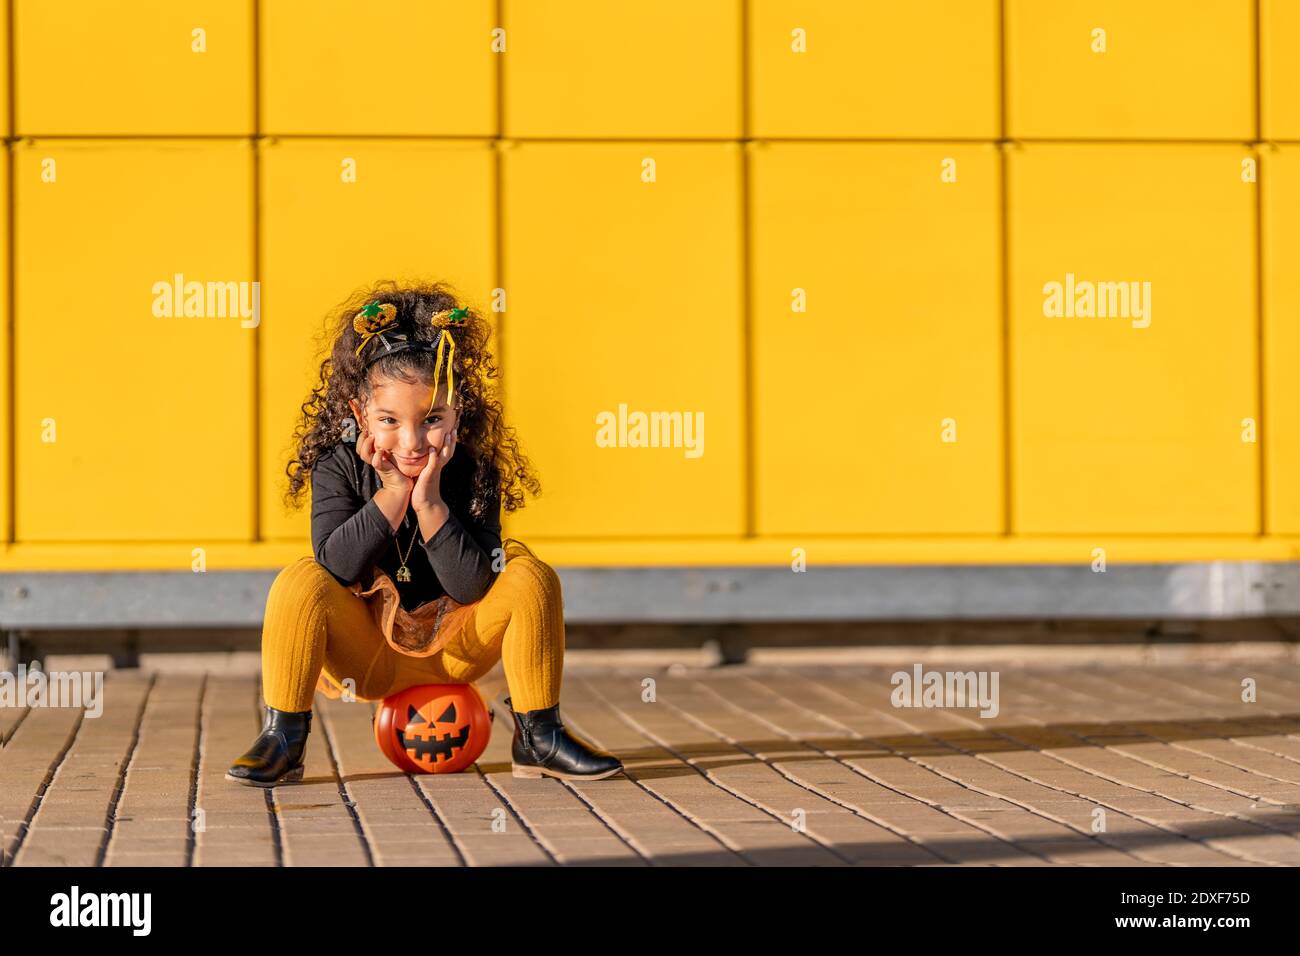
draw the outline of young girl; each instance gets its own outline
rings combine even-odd
[[[320,383],[303,407],[286,501],[295,507],[310,476],[313,558],[304,557],[279,572],[268,594],[262,637],[262,676],[266,713],[261,733],[225,776],[238,783],[264,787],[301,779],[315,691],[337,698],[348,680],[359,700],[377,700],[417,684],[473,683],[502,658],[515,725],[512,749],[513,776],[601,779],[623,770],[617,757],[566,731],[557,711],[565,637],[559,575],[516,539],[501,540],[500,512],[523,506],[523,490],[541,490],[487,380],[497,375],[486,322],[439,284],[413,287],[382,283],[345,304],[331,320],[336,330],[330,355],[320,367]]]

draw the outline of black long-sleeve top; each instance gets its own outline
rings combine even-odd
[[[482,599],[497,576],[492,565],[502,546],[499,499],[482,521],[471,518],[468,509],[472,460],[460,444],[442,470],[440,490],[450,512],[446,523],[426,543],[422,538],[414,509],[409,506],[402,525],[395,533],[373,497],[382,484],[375,469],[360,459],[354,443],[340,442],[321,455],[311,473],[312,504],[311,533],[315,559],[346,587],[360,580],[366,588],[372,583],[372,567],[378,567],[388,574],[398,590],[401,606],[409,611],[446,593],[463,605]],[[397,580],[402,554],[411,546],[406,562],[412,579],[405,583]]]

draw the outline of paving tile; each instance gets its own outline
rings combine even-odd
[[[390,764],[374,744],[370,704],[317,699],[303,782],[264,790],[225,781],[225,768],[254,740],[262,720],[257,675],[229,671],[108,672],[104,715],[87,721],[77,709],[45,708],[0,713],[0,846],[17,866],[750,866],[1188,866],[1300,865],[1300,664],[1276,658],[1191,663],[1175,659],[1143,664],[1117,653],[1115,662],[989,664],[1000,676],[997,717],[961,706],[896,707],[891,699],[893,666],[804,662],[664,669],[592,664],[566,669],[561,713],[570,729],[623,758],[627,773],[594,782],[518,779],[510,771],[511,720],[501,705],[487,750],[464,773],[408,776]],[[968,653],[956,664],[936,653],[925,656],[926,671],[979,671],[978,658]],[[1254,703],[1240,700],[1245,676],[1258,685]],[[646,675],[655,678],[653,698],[642,696]],[[507,689],[500,677],[489,689],[494,699]]]

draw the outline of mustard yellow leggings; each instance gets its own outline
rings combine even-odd
[[[351,677],[358,700],[377,700],[420,683],[473,683],[502,661],[514,711],[549,708],[559,702],[564,648],[564,618],[559,576],[527,549],[510,544],[506,549],[507,561],[485,596],[458,620],[458,629],[435,654],[419,659],[392,649],[375,623],[364,600],[351,592],[310,556],[286,566],[275,578],[267,598],[262,638],[262,679],[265,704],[278,710],[300,712],[311,709],[321,670],[338,685]]]

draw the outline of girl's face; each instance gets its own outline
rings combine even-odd
[[[376,450],[387,451],[401,473],[411,478],[417,478],[428,463],[429,455],[440,448],[445,440],[455,433],[457,423],[454,413],[447,407],[445,382],[441,385],[433,409],[430,413],[431,390],[429,385],[383,378],[372,384],[370,400],[363,409],[354,398],[350,402],[356,421],[363,422],[374,438]]]

